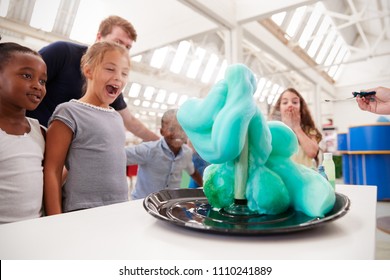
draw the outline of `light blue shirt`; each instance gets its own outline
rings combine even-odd
[[[180,151],[176,157],[175,156],[168,146],[164,138],[161,139],[156,141],[146,142],[133,146],[126,147],[127,165],[131,165],[138,164],[138,169],[136,185],[131,195],[133,199],[139,199],[144,198],[150,194],[168,188],[180,188],[183,169],[191,176],[195,171],[194,165],[192,161],[192,151],[187,145],[183,145]]]

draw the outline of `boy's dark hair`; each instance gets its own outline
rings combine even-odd
[[[161,126],[164,126],[168,121],[172,121],[171,120],[176,118],[176,115],[178,110],[176,109],[170,109],[166,111],[163,115],[161,119]]]
[[[6,42],[4,43],[0,43],[0,69],[1,71],[3,67],[9,63],[14,53],[26,53],[34,55],[41,57],[39,53],[27,47],[11,42]]]

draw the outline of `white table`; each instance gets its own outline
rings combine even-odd
[[[93,260],[104,259],[120,260],[125,259],[142,259],[199,260],[210,259],[229,260],[240,259],[240,253],[246,260],[263,259],[273,260],[304,259],[324,260],[355,259],[374,259],[375,251],[376,190],[374,186],[337,185],[336,191],[347,195],[351,201],[350,209],[346,215],[321,227],[283,235],[259,236],[230,236],[193,231],[156,219],[145,211],[141,200],[134,201],[59,215],[13,223],[0,226],[0,259],[89,259]]]

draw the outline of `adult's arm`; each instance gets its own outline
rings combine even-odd
[[[133,116],[127,108],[125,108],[121,110],[118,110],[118,112],[122,117],[125,126],[127,130],[128,130],[136,136],[144,140],[145,141],[154,141],[159,139],[160,137],[156,134],[147,128],[143,123]]]
[[[368,91],[374,91],[377,93],[373,96],[365,97],[361,97],[357,96],[356,100],[360,109],[366,111],[367,111],[378,114],[390,114],[390,88],[380,87],[376,87],[378,88],[369,89],[364,91],[370,92]]]

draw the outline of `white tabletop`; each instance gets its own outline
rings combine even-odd
[[[336,185],[336,191],[347,195],[351,202],[350,209],[346,215],[321,227],[289,234],[265,236],[232,236],[195,231],[187,229],[159,220],[147,213],[142,204],[142,200],[132,201],[108,206],[14,223],[0,225],[0,259],[116,259],[145,259],[194,260],[217,259],[221,260],[250,259],[286,260],[291,259],[337,260],[342,259],[375,259],[376,186]]]

